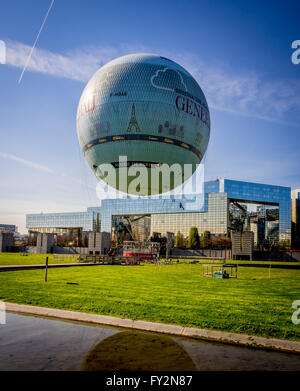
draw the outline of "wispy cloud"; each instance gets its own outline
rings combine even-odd
[[[237,70],[224,70],[217,66],[212,66],[204,62],[196,55],[189,53],[176,54],[173,59],[177,60],[190,71],[200,84],[206,95],[210,107],[216,109],[245,116],[249,116],[272,122],[300,127],[299,122],[290,122],[290,113],[300,120],[300,79],[267,80],[256,72],[250,70],[247,74],[235,72]]]
[[[53,173],[55,172],[51,169],[47,167],[31,161],[18,157],[14,155],[1,152],[0,153],[0,157],[11,160],[13,160],[22,164],[38,170],[45,171],[49,173]]]
[[[30,71],[43,73],[54,76],[68,78],[82,82],[86,82],[98,68],[113,58],[129,53],[140,52],[155,52],[169,57],[181,64],[192,73],[203,89],[208,100],[209,106],[214,109],[273,122],[300,127],[299,122],[292,122],[288,120],[292,112],[294,118],[300,119],[300,79],[278,80],[268,81],[253,71],[246,74],[237,74],[235,70],[224,70],[219,66],[212,67],[196,55],[192,53],[174,53],[162,49],[156,50],[139,45],[132,46],[127,45],[116,47],[90,47],[73,50],[64,54],[55,53],[42,49],[35,49],[28,67]],[[11,42],[7,41],[7,64],[17,67],[22,68],[32,48],[19,42]]]
[[[88,185],[87,182],[82,181],[79,179],[75,177],[65,174],[62,172],[57,172],[53,169],[35,162],[30,161],[11,154],[0,152],[0,157],[11,160],[15,161],[21,164],[35,169],[38,170],[46,172],[50,174],[54,174],[69,181],[79,184],[88,188],[94,191],[96,189],[91,186]]]
[[[34,72],[38,72],[54,76],[76,80],[82,82],[86,82],[97,69],[106,62],[119,55],[120,51],[113,48],[92,48],[80,50],[75,50],[64,55],[56,53],[43,49],[36,48],[32,55],[30,63],[28,65],[27,69]],[[31,47],[22,43],[8,41],[7,44],[6,57],[7,55],[6,63],[15,67],[22,68],[31,51]]]

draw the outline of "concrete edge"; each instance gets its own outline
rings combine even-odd
[[[226,332],[195,328],[191,328],[173,325],[114,317],[109,316],[85,313],[66,310],[55,309],[28,305],[22,305],[13,303],[5,302],[6,310],[14,313],[35,315],[82,322],[134,329],[144,331],[149,331],[187,337],[200,339],[208,341],[224,343],[272,350],[293,353],[300,353],[300,342],[262,337]]]
[[[33,264],[31,265],[0,265],[0,272],[24,270],[32,270],[45,269],[45,264]],[[95,266],[100,264],[94,263],[66,263],[64,264],[50,264],[49,263],[48,268],[57,268],[68,267],[89,266]]]

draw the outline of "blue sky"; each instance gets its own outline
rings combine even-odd
[[[300,187],[299,153],[300,137],[300,66],[291,62],[292,42],[300,38],[299,1],[166,1],[132,1],[56,0],[40,37],[28,68],[20,85],[18,80],[51,0],[2,0],[0,16],[0,40],[5,41],[7,49],[7,63],[0,66],[0,174],[0,223],[17,224],[21,232],[25,232],[25,213],[77,211],[99,204],[95,192],[96,180],[82,156],[77,140],[75,118],[78,101],[85,84],[97,69],[111,59],[127,53],[147,52],[160,54],[179,62],[197,79],[205,94],[210,108],[212,126],[211,137],[205,161],[205,179],[221,177],[290,186],[295,189]]]

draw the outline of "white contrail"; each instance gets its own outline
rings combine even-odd
[[[55,173],[54,172],[52,169],[34,162],[27,160],[24,159],[14,155],[1,152],[0,153],[0,157],[7,159],[13,160],[18,162],[24,165],[26,165],[33,168],[51,173]]]
[[[52,0],[49,8],[46,14],[40,29],[33,45],[31,49],[30,53],[28,57],[25,65],[23,69],[19,79],[18,84],[20,84],[22,80],[24,72],[25,72],[28,66],[32,55],[38,40],[42,30],[47,20],[49,14],[53,5],[55,0]]]

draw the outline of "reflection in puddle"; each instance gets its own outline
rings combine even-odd
[[[149,370],[154,371],[159,370],[166,371],[170,370],[181,371],[192,371],[196,370],[195,365],[183,347],[176,343],[173,338],[163,335],[131,331],[125,331],[114,335],[104,340],[95,346],[87,355],[80,367],[81,370],[114,370],[112,371],[125,370],[142,371]]]
[[[0,370],[33,370],[37,371],[50,370],[63,370],[67,371],[80,369],[97,370],[139,369],[148,370],[272,370],[300,370],[300,355],[259,350],[178,337],[133,331],[126,331],[117,328],[70,322],[53,319],[7,313],[7,325],[0,325]]]

